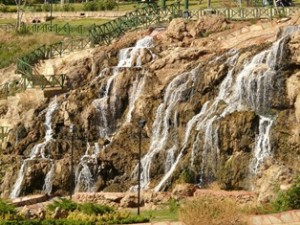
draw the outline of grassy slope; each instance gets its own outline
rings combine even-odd
[[[39,33],[24,35],[18,35],[13,31],[7,32],[0,30],[0,68],[8,66],[12,63],[16,62],[16,59],[21,56],[42,45],[56,42],[63,39],[65,37],[51,33]],[[89,26],[93,24],[101,24],[106,22],[109,20],[97,19],[87,19],[69,20],[65,20],[55,19],[52,24],[57,24],[62,25],[68,23],[75,26],[80,25]],[[14,23],[14,20],[0,20],[0,24],[5,23]]]
[[[52,43],[63,39],[63,37],[48,33],[47,35],[42,34],[26,35],[25,36],[17,35],[13,32],[8,32],[0,31],[0,68],[2,68],[6,66],[8,66],[12,63],[16,62],[17,58],[46,43]]]

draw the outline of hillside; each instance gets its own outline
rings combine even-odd
[[[13,198],[34,193],[67,193],[70,188],[76,192],[136,190],[139,138],[139,121],[145,120],[145,127],[141,130],[142,134],[142,188],[158,191],[171,190],[177,182],[191,182],[205,188],[213,183],[226,190],[251,190],[259,192],[259,201],[267,201],[272,197],[275,185],[285,189],[290,185],[295,175],[299,174],[299,165],[300,133],[300,39],[299,16],[286,21],[259,21],[255,23],[228,22],[222,17],[208,16],[195,21],[175,19],[165,28],[154,28],[128,33],[110,45],[71,54],[58,59],[41,62],[36,69],[46,72],[66,73],[68,92],[49,99],[44,98],[41,90],[33,89],[1,101],[0,121],[12,127],[3,149],[1,173],[1,196]],[[69,171],[72,160],[74,164],[74,175]]]

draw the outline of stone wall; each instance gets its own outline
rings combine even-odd
[[[249,218],[249,225],[300,225],[300,210],[295,210],[291,211],[274,214],[253,216]]]

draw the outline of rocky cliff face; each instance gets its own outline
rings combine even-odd
[[[81,191],[119,191],[134,190],[137,180],[137,172],[139,137],[139,131],[142,137],[142,188],[159,191],[169,189],[177,182],[191,182],[204,186],[216,180],[222,189],[253,189],[263,193],[261,200],[270,198],[273,186],[267,184],[279,182],[283,187],[291,182],[294,174],[299,173],[299,159],[300,99],[300,62],[299,56],[300,30],[298,26],[287,26],[296,22],[292,19],[288,24],[278,24],[270,23],[250,25],[241,28],[218,17],[214,17],[194,22],[186,22],[180,19],[172,21],[167,29],[157,29],[128,34],[110,46],[98,48],[88,54],[83,55],[84,59],[65,61],[55,69],[68,71],[69,92],[51,99],[44,103],[39,101],[32,105],[32,115],[29,120],[20,120],[13,128],[9,136],[3,158],[1,189],[2,196],[15,197],[37,192],[56,193],[70,190]],[[145,127],[140,131],[138,123],[142,119],[146,120]],[[74,164],[74,178],[70,172],[72,160]],[[276,29],[281,31],[276,37]],[[3,118],[8,117],[4,112]]]

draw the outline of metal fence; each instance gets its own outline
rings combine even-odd
[[[287,17],[292,15],[296,13],[300,13],[300,7],[246,7],[244,8],[214,8],[208,9],[190,10],[190,18],[198,18],[204,15],[211,14],[221,15],[230,20],[237,20],[258,19],[271,19],[275,17]]]
[[[56,24],[50,25],[52,24],[45,23],[43,24],[33,24],[29,25],[23,24],[22,25],[21,29],[26,32],[31,32],[33,33],[40,32],[42,33],[51,32],[62,35],[78,35],[80,36],[87,35],[90,26],[78,25],[71,25],[68,23],[62,25]]]

